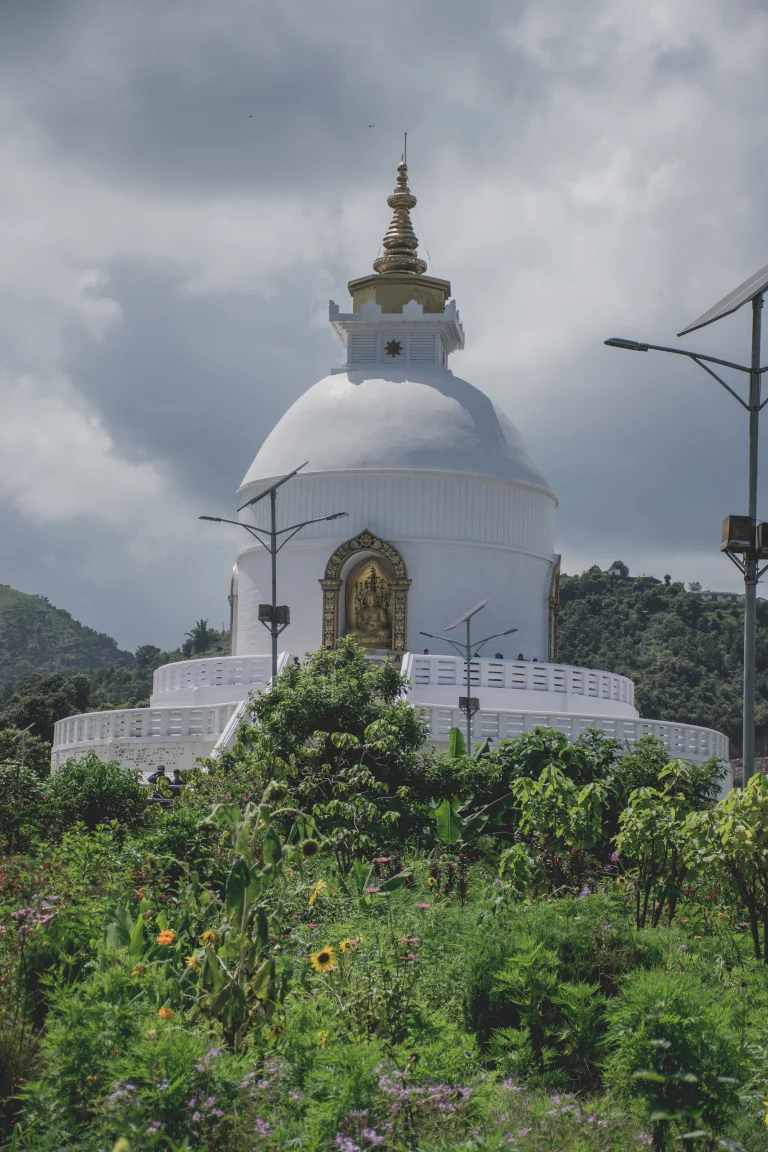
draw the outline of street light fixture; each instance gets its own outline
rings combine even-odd
[[[646,343],[624,338],[610,338],[604,342],[607,346],[632,351],[657,351],[687,357],[714,378],[749,414],[748,485],[748,515],[744,517],[727,517],[723,524],[723,540],[721,548],[743,574],[745,583],[744,618],[743,725],[743,784],[754,773],[755,737],[756,586],[768,566],[758,569],[759,560],[768,557],[768,526],[757,523],[757,481],[759,414],[768,401],[761,401],[761,378],[768,366],[760,367],[761,321],[764,295],[768,289],[768,264],[709,309],[677,335],[683,336],[731,314],[748,302],[752,305],[751,354],[749,366],[691,351]],[[709,365],[721,366],[746,374],[749,378],[749,393],[747,402]]]
[[[277,490],[306,466],[306,462],[290,473],[283,477],[238,509],[240,511],[257,503],[269,495],[270,501],[270,529],[264,529],[242,522],[220,517],[203,515],[198,519],[212,522],[233,524],[246,529],[271,555],[271,603],[258,605],[258,618],[271,634],[272,677],[273,683],[277,673],[277,639],[290,623],[290,610],[288,605],[277,605],[277,554],[300,530],[312,524],[339,519],[348,516],[348,512],[339,512],[326,516],[314,518],[278,530],[276,524],[276,498]],[[286,537],[278,543],[278,537]]]
[[[479,698],[470,696],[471,684],[471,660],[477,658],[484,644],[491,640],[517,632],[518,628],[512,628],[497,634],[488,636],[478,643],[472,645],[470,631],[472,618],[490,601],[486,598],[445,628],[446,632],[454,629],[462,623],[466,623],[466,640],[464,644],[444,635],[436,635],[421,631],[419,634],[437,640],[442,640],[452,645],[465,661],[465,675],[466,697],[459,697],[459,709],[466,715],[466,753],[471,755],[471,727],[473,715],[480,709]]]

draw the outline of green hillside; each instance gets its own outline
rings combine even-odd
[[[131,653],[121,650],[111,637],[80,624],[67,611],[55,607],[44,597],[22,593],[6,585],[0,585],[0,683],[14,682],[25,673],[67,671],[132,665],[135,659]]]
[[[716,728],[740,742],[742,673],[743,607],[739,604],[703,602],[678,582],[611,576],[595,568],[578,576],[562,577],[559,658],[563,663],[577,663],[624,674],[636,682],[636,704],[643,717],[675,720]],[[757,692],[758,753],[762,754],[768,722],[768,603],[758,599]]]

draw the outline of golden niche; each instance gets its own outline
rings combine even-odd
[[[390,649],[392,645],[392,621],[391,606],[392,596],[390,576],[377,560],[366,560],[347,580],[346,599],[347,633],[361,646],[373,649]]]

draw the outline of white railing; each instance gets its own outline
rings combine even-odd
[[[613,673],[566,665],[528,661],[494,660],[481,658],[470,662],[471,687],[513,690],[544,691],[616,701],[634,706],[634,684],[629,678]],[[402,671],[415,689],[425,686],[450,686],[465,687],[465,663],[459,657],[436,655],[417,655],[409,652],[404,659]]]
[[[244,719],[249,700],[245,699],[239,703],[222,732],[210,754],[211,760],[217,760],[223,752],[231,750],[237,741],[237,734]]]
[[[246,698],[239,703],[222,732],[210,754],[210,759],[217,760],[223,752],[231,750],[236,742],[239,729],[243,721],[250,699]],[[279,675],[293,657],[287,652],[278,653],[278,662],[277,669]],[[270,674],[271,672],[271,656],[270,659]]]
[[[265,684],[271,678],[271,656],[265,655],[245,657],[224,657],[179,661],[159,667],[153,674],[153,694],[196,688],[216,688],[240,686],[255,686]]]
[[[608,736],[617,739],[625,751],[632,749],[643,736],[654,736],[662,742],[671,757],[701,762],[713,756],[728,761],[728,739],[722,733],[706,728],[663,721],[563,714],[480,710],[473,719],[472,733],[475,740],[490,739],[494,741],[515,738],[537,727],[551,727],[561,732],[572,742],[590,728],[600,729]],[[451,729],[455,727],[465,732],[467,718],[456,708],[422,704],[430,738],[438,743],[447,741]]]
[[[223,732],[238,704],[234,703],[199,707],[124,709],[83,714],[58,721],[54,727],[54,750],[65,749],[69,746],[93,745],[121,741],[145,740],[203,741],[215,739]]]

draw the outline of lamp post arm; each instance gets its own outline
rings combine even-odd
[[[725,390],[731,394],[745,410],[749,410],[749,405],[740,397],[736,391],[732,388],[716,373],[703,362],[701,357],[691,354],[690,359],[694,362],[723,386]]]
[[[493,634],[487,637],[475,645],[472,646],[476,648],[473,658],[477,657],[484,644],[495,638],[500,638],[518,631],[516,627],[515,629],[510,629],[498,634]]]
[[[338,518],[346,513],[314,518],[302,523],[293,525],[277,531],[276,535],[282,535],[286,533],[291,533],[280,544],[277,549],[278,552],[303,528],[316,523]]]
[[[725,367],[728,367],[746,374],[750,374],[751,368],[747,366],[719,358],[674,347],[656,345],[643,343],[641,346],[642,350],[651,350],[664,352],[676,355],[684,356],[689,358],[702,360]]]
[[[267,531],[247,524],[240,521],[234,521],[228,518],[216,517],[202,516],[198,519],[230,524],[243,528],[247,531],[260,543],[269,551],[269,545],[256,534],[262,532],[266,535],[270,535]]]

